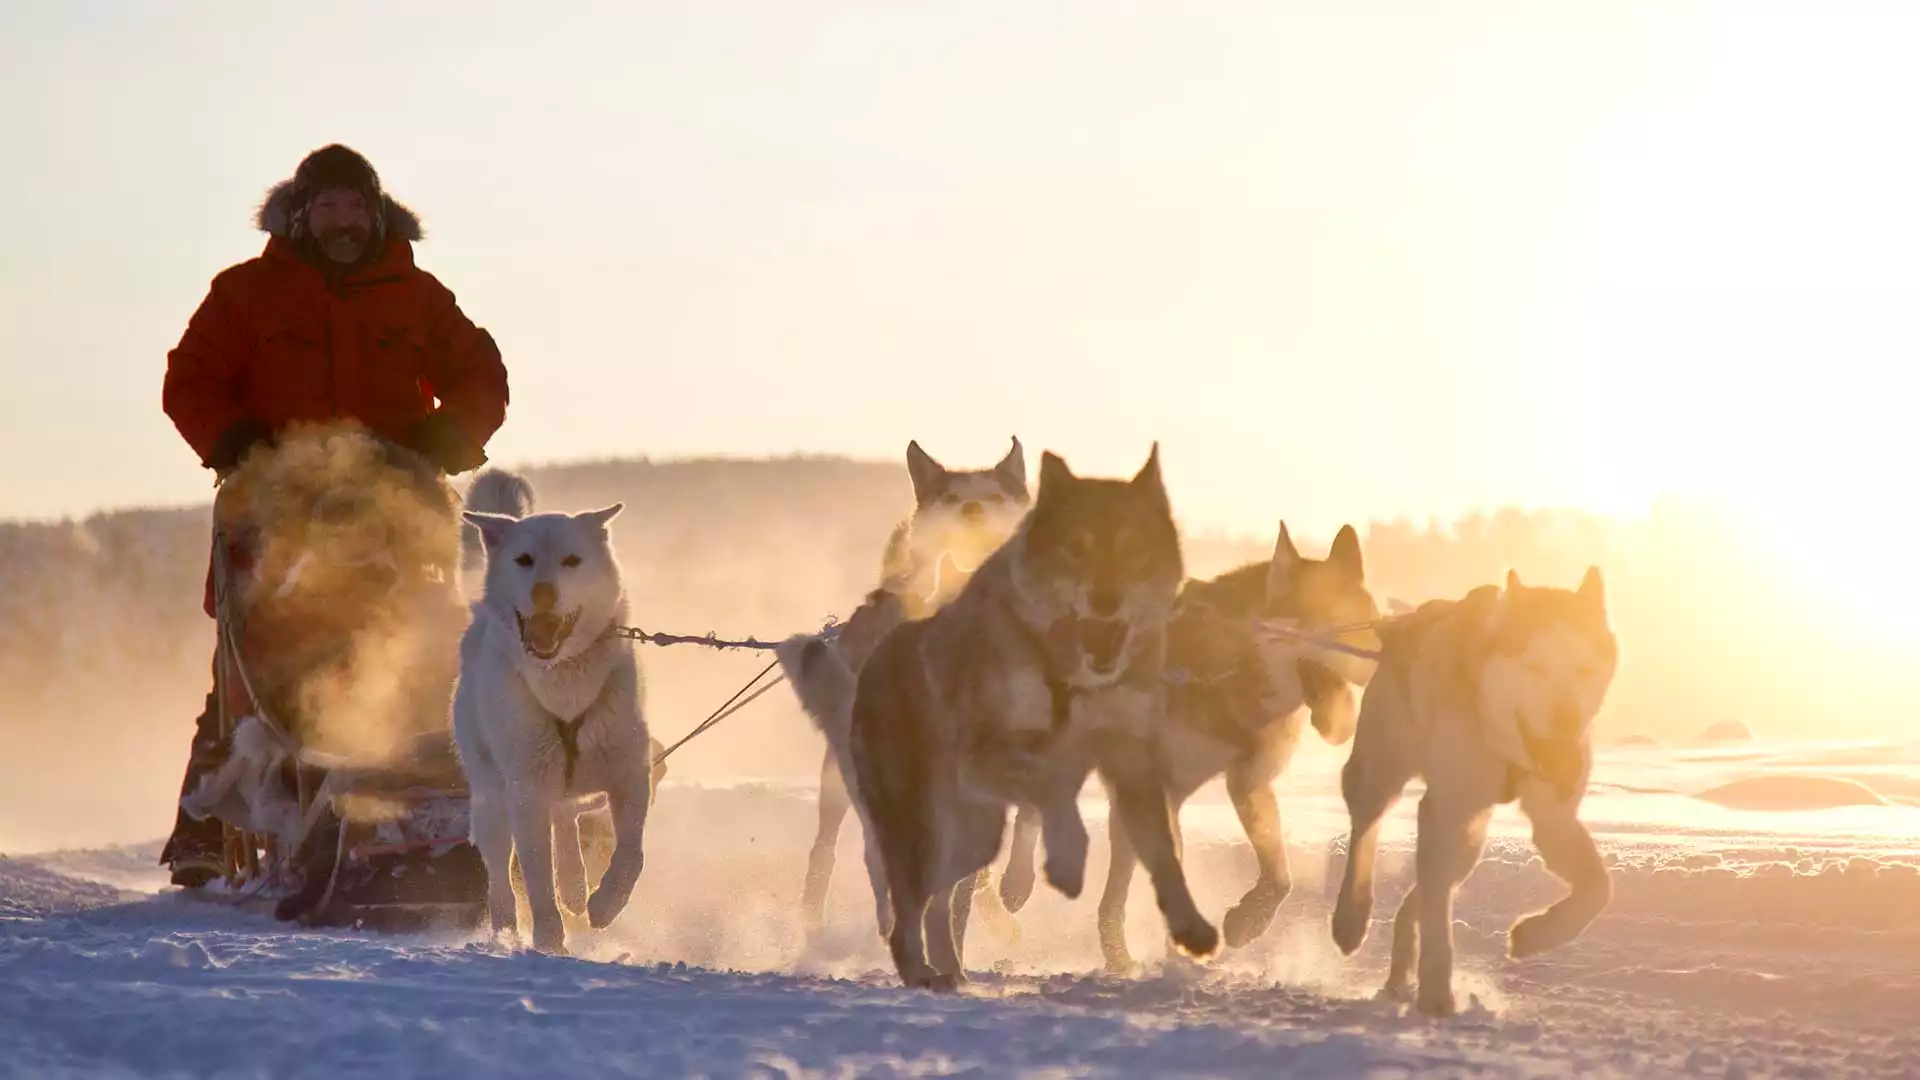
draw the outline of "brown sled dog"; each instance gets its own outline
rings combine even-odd
[[[867,856],[884,870],[885,903],[878,914],[900,976],[908,986],[950,990],[965,981],[960,955],[974,877],[998,855],[1010,806],[1032,807],[1042,821],[1048,882],[1071,898],[1083,888],[1087,835],[1075,801],[1088,774],[1097,769],[1112,795],[1117,828],[1124,828],[1148,869],[1174,942],[1197,956],[1215,951],[1219,935],[1195,907],[1177,856],[1166,795],[1152,766],[1151,737],[1163,718],[1165,629],[1184,572],[1178,538],[1161,477],[1157,445],[1144,468],[1131,481],[1077,478],[1057,455],[1044,454],[1035,505],[1015,535],[980,567],[957,597],[929,618],[904,624],[880,641],[853,685],[849,747],[856,804],[871,840]]]

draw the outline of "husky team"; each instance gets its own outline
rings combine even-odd
[[[837,838],[849,809],[859,818],[876,920],[904,985],[946,991],[964,984],[964,936],[976,902],[1001,921],[1028,901],[1038,873],[1070,899],[1083,891],[1088,837],[1076,800],[1087,778],[1097,775],[1113,806],[1109,867],[1096,918],[1108,971],[1137,972],[1122,930],[1130,878],[1144,864],[1173,949],[1198,958],[1260,938],[1292,887],[1273,784],[1309,727],[1332,746],[1353,745],[1341,779],[1352,831],[1331,933],[1344,953],[1357,951],[1369,928],[1379,822],[1412,779],[1423,779],[1414,882],[1397,911],[1386,992],[1438,1017],[1452,1014],[1452,895],[1479,858],[1493,807],[1517,801],[1547,867],[1571,887],[1566,898],[1513,924],[1509,954],[1529,956],[1574,941],[1610,901],[1608,870],[1578,814],[1592,764],[1590,730],[1618,663],[1597,568],[1571,591],[1507,581],[1384,619],[1367,587],[1357,532],[1343,526],[1324,560],[1302,556],[1282,522],[1271,558],[1204,580],[1188,580],[1156,447],[1131,479],[1081,477],[1050,451],[1029,494],[1019,442],[990,470],[948,470],[913,443],[907,454],[916,507],[887,542],[879,583],[836,636],[794,635],[776,649],[780,665],[825,741],[819,824],[802,888],[803,921],[819,927]],[[647,736],[633,644],[609,632],[625,620],[626,600],[606,525],[620,509],[533,514],[525,480],[489,469],[471,487],[466,516],[485,546],[485,582],[462,648],[453,728],[473,790],[472,836],[487,865],[494,929],[515,929],[510,865],[526,874],[535,948],[563,950],[560,904],[603,927],[619,914],[637,879],[658,743]],[[1215,928],[1199,911],[1182,870],[1178,809],[1198,788],[1220,776],[1258,862],[1257,879]],[[576,818],[599,804],[612,811],[616,848],[600,883],[588,894]]]
[[[1412,779],[1422,779],[1414,882],[1396,910],[1386,991],[1431,1016],[1452,1014],[1452,896],[1480,856],[1493,807],[1517,801],[1546,867],[1569,885],[1566,897],[1512,925],[1509,954],[1529,957],[1575,940],[1611,900],[1608,871],[1578,813],[1591,773],[1591,728],[1618,661],[1598,569],[1570,590],[1506,581],[1383,619],[1367,587],[1358,535],[1343,526],[1324,560],[1302,556],[1282,523],[1271,557],[1204,581],[1188,580],[1156,444],[1132,478],[1083,477],[1047,451],[1032,490],[1019,440],[991,469],[949,470],[914,443],[906,451],[915,507],[886,543],[879,582],[837,635],[797,635],[777,647],[778,664],[825,741],[817,829],[801,891],[802,922],[820,926],[837,838],[849,810],[858,817],[877,924],[905,986],[948,991],[964,984],[964,935],[976,902],[990,928],[1007,934],[1040,875],[1070,899],[1083,891],[1089,838],[1077,804],[1084,782],[1097,775],[1112,807],[1109,870],[1097,908],[1097,934],[1110,972],[1137,970],[1124,936],[1126,895],[1136,867],[1145,867],[1173,949],[1198,958],[1260,938],[1292,888],[1274,785],[1309,726],[1332,746],[1352,745],[1341,779],[1351,825],[1331,936],[1350,955],[1369,932],[1379,824]],[[566,951],[562,908],[603,928],[621,915],[643,870],[643,830],[663,770],[661,745],[648,731],[625,591],[609,530],[621,504],[578,513],[536,511],[533,487],[514,473],[487,469],[467,489],[462,575],[481,581],[459,652],[451,722],[495,933],[517,933],[514,876],[523,882],[536,950]],[[411,451],[437,478],[477,469],[506,409],[506,374],[497,347],[412,260],[419,220],[384,191],[366,159],[337,144],[315,152],[260,207],[265,253],[220,275],[169,360],[164,405],[205,465],[224,478],[292,422],[348,417]],[[264,730],[242,724],[227,752],[212,746],[216,698],[211,694],[194,743],[175,832],[162,856],[181,885],[208,881],[220,867],[218,816],[287,833],[286,810],[255,791],[278,758]],[[1258,863],[1257,879],[1215,928],[1199,911],[1183,871],[1178,813],[1185,800],[1221,777]],[[613,853],[590,890],[579,818],[603,808],[612,820]],[[239,808],[217,815],[214,800],[230,790]]]

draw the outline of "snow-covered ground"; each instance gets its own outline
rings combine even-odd
[[[811,791],[752,783],[666,785],[648,831],[649,864],[633,905],[610,931],[575,935],[576,959],[510,953],[483,939],[285,931],[268,916],[165,890],[150,841],[102,850],[19,854],[0,862],[0,1076],[518,1077],[541,1076],[1208,1076],[1371,1077],[1436,1076],[1920,1077],[1920,748],[1888,745],[1744,746],[1716,749],[1615,748],[1605,752],[1587,814],[1616,867],[1617,899],[1583,940],[1525,964],[1501,956],[1511,918],[1559,895],[1529,850],[1523,820],[1503,807],[1486,860],[1461,891],[1459,985],[1478,1000],[1459,1018],[1434,1024],[1371,996],[1384,972],[1384,924],[1354,959],[1339,957],[1325,931],[1334,842],[1344,831],[1332,751],[1315,745],[1280,786],[1297,887],[1264,940],[1203,966],[1162,962],[1158,918],[1142,879],[1129,909],[1132,944],[1150,972],[1137,981],[1100,977],[1092,907],[1104,870],[1102,799],[1085,803],[1096,836],[1089,894],[1072,903],[1043,888],[1021,916],[1021,941],[998,941],[977,924],[968,944],[974,984],[961,996],[939,997],[896,989],[872,925],[852,824],[842,836],[829,945],[803,955],[794,909],[813,823]],[[1210,790],[1184,813],[1190,871],[1204,909],[1216,919],[1252,878],[1252,863],[1226,801]],[[1412,799],[1387,830],[1379,913],[1391,913],[1409,865]]]

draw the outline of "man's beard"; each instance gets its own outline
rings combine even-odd
[[[325,229],[316,236],[316,244],[322,254],[335,263],[346,265],[357,263],[366,252],[370,230],[360,226],[336,226]]]

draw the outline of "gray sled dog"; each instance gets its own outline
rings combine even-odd
[[[1174,812],[1177,845],[1179,810],[1198,788],[1224,773],[1228,792],[1255,855],[1259,875],[1242,899],[1226,913],[1222,926],[1227,946],[1239,947],[1263,935],[1292,886],[1273,783],[1292,758],[1308,721],[1330,745],[1342,745],[1352,737],[1355,723],[1353,685],[1365,686],[1374,671],[1372,661],[1263,634],[1256,621],[1269,621],[1313,634],[1377,619],[1379,610],[1366,587],[1359,538],[1350,525],[1340,529],[1325,560],[1302,558],[1282,522],[1271,559],[1186,585],[1167,633],[1167,722],[1156,728],[1153,759]],[[1138,860],[1126,829],[1111,829],[1109,872],[1098,910],[1098,930],[1106,969],[1117,974],[1137,971],[1125,940],[1125,905]],[[1008,908],[1017,911],[1026,896],[1014,890],[1032,879],[1032,837],[1017,827],[1012,858],[1026,858],[1025,868],[1011,864],[1001,886]],[[1371,631],[1341,639],[1360,648],[1373,644]]]
[[[1161,475],[1157,447],[1133,480],[1080,479],[1052,452],[1043,456],[1035,504],[1017,532],[979,568],[958,596],[929,618],[906,623],[882,639],[856,677],[841,680],[852,711],[849,744],[855,803],[885,874],[886,903],[877,913],[902,981],[910,987],[949,990],[966,981],[960,958],[974,877],[1000,850],[1010,806],[1032,807],[1041,819],[1049,884],[1075,898],[1084,884],[1087,834],[1075,801],[1087,776],[1097,768],[1113,794],[1116,817],[1142,855],[1174,942],[1194,955],[1212,954],[1219,935],[1195,907],[1177,856],[1166,797],[1152,766],[1150,740],[1165,711],[1164,634],[1184,571],[1179,542]],[[827,651],[817,647],[801,658],[804,665],[820,661]]]
[[[822,683],[821,668],[801,663],[807,647],[816,642],[815,634],[794,635],[775,651],[786,677],[796,689],[800,703],[829,743],[821,767],[817,833],[810,852],[801,908],[804,924],[811,933],[822,925],[839,835],[852,804],[847,788],[846,735],[850,714],[845,703],[835,699],[835,681],[858,671],[880,639],[901,623],[930,615],[958,593],[976,567],[1010,536],[1031,504],[1022,446],[1016,436],[1007,455],[991,469],[951,471],[911,441],[905,455],[915,499],[913,513],[894,530],[883,553],[881,585],[870,593],[829,646],[842,669]],[[985,886],[989,878],[984,871],[978,884]]]
[[[1381,629],[1382,659],[1362,705],[1352,752],[1341,777],[1351,821],[1347,861],[1331,925],[1334,942],[1349,956],[1361,945],[1369,927],[1379,824],[1413,778],[1424,777],[1426,788],[1419,807],[1415,881],[1396,914],[1385,996],[1403,999],[1417,958],[1416,1009],[1433,1017],[1453,1014],[1451,921],[1454,892],[1479,860],[1492,808],[1515,799],[1532,824],[1534,843],[1547,868],[1571,886],[1567,897],[1512,924],[1508,954],[1519,959],[1567,944],[1577,938],[1612,899],[1609,872],[1578,812],[1591,770],[1590,727],[1617,670],[1617,643],[1608,621],[1600,571],[1590,567],[1576,591],[1525,586],[1510,571],[1504,589],[1485,585],[1458,601],[1432,601]]]
[[[623,910],[643,869],[643,831],[653,794],[652,763],[659,753],[643,718],[641,675],[632,643],[612,633],[626,618],[627,602],[607,527],[623,507],[619,503],[584,514],[542,513],[523,518],[470,510],[463,515],[482,535],[486,556],[486,583],[460,647],[460,674],[453,701],[453,733],[470,791],[471,838],[487,866],[489,912],[495,932],[517,929],[512,867],[519,866],[533,923],[533,945],[541,951],[565,952],[565,933],[558,903],[603,929]],[[611,815],[615,842],[606,871],[589,899],[577,817],[602,796]]]

